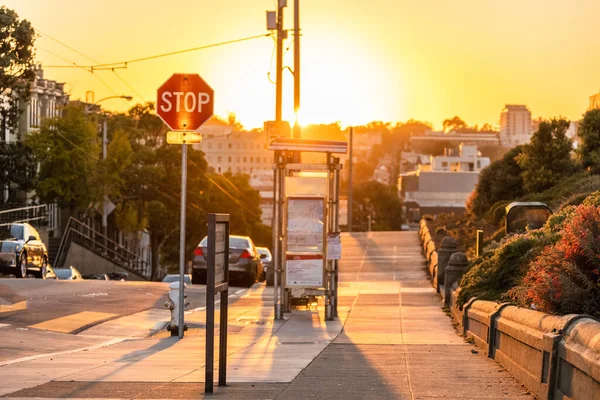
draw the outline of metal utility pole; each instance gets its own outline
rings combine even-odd
[[[179,310],[178,336],[181,340],[184,335],[184,311],[185,307],[184,294],[185,256],[185,244],[186,222],[186,197],[187,175],[187,143],[182,143],[182,162],[181,185],[180,220],[180,240],[179,287],[180,292],[179,301]]]
[[[353,187],[352,183],[353,165],[353,127],[350,127],[349,138],[349,154],[348,191],[348,231],[352,233],[353,225],[353,217],[352,213],[353,201]]]
[[[283,8],[286,6],[287,0],[278,0],[277,19],[277,43],[276,78],[276,121],[282,121],[282,91],[283,59],[283,42],[284,38],[283,21]]]
[[[295,121],[293,137],[299,139],[301,136],[300,126],[298,120],[298,116],[300,109],[300,19],[299,0],[294,0],[294,110],[296,117],[296,121]]]

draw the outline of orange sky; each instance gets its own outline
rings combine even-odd
[[[593,0],[301,0],[302,38],[302,123],[341,122],[345,125],[366,123],[373,120],[400,121],[412,118],[428,121],[438,128],[444,119],[458,114],[470,124],[498,123],[500,111],[506,103],[528,104],[534,116],[578,118],[587,108],[588,96],[600,90],[600,36],[597,29],[600,1]],[[4,4],[32,22],[34,27],[101,62],[121,61],[265,33],[265,10],[275,8],[274,0],[104,0],[4,0]],[[256,40],[132,65],[117,72],[135,92],[110,71],[97,71],[95,76],[83,70],[46,69],[46,77],[69,83],[72,98],[84,98],[86,90],[93,90],[97,99],[117,93],[134,95],[136,101],[155,99],[156,90],[173,72],[198,72],[215,90],[215,112],[221,116],[234,111],[243,124],[251,129],[274,117],[274,87],[267,79],[268,70],[274,77],[274,62],[270,64],[274,44],[270,37]],[[65,65],[66,61],[53,55],[49,51],[81,65],[90,65],[91,61],[42,36],[38,40],[38,58],[44,65]],[[285,70],[284,115],[291,119],[293,114],[292,75]],[[105,102],[105,108],[123,110],[129,106],[119,99]],[[289,0],[285,16],[289,29],[293,20],[293,0]],[[286,54],[286,65],[293,66],[291,47]]]

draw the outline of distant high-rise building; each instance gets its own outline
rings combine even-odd
[[[600,108],[600,93],[592,95],[589,98],[589,110],[597,108]]]
[[[525,105],[506,105],[501,113],[500,124],[500,131],[499,138],[502,145],[506,147],[512,147],[529,142],[532,134],[532,124],[531,113]]]

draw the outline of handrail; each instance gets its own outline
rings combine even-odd
[[[44,204],[42,205],[38,205],[22,207],[13,209],[9,209],[0,211],[0,215],[3,214],[7,213],[16,212],[27,210],[30,210],[38,208],[44,208],[48,205]]]
[[[0,222],[5,223],[31,223],[38,228],[44,228],[53,229],[57,228],[59,219],[58,215],[59,211],[57,204],[43,204],[41,205],[34,205],[2,210],[0,210]]]
[[[80,245],[97,254],[124,268],[149,279],[151,271],[151,267],[148,262],[126,248],[85,224],[72,217],[71,217],[62,238],[55,260],[54,266],[60,268],[64,262],[66,256],[67,248],[73,240]]]

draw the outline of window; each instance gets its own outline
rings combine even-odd
[[[220,143],[218,143],[218,149],[222,149],[222,144]]]
[[[247,159],[246,157],[243,157],[243,162],[246,163]]]
[[[236,160],[239,164],[240,160],[240,156],[237,156],[236,159]]]
[[[221,163],[220,162],[222,161],[222,157],[220,156],[217,157],[217,162]]]
[[[208,149],[212,149],[212,144],[210,141],[208,144]]]
[[[232,157],[230,156],[228,156],[228,162],[232,163],[230,162],[232,162]]]
[[[445,161],[441,163],[443,168],[448,167],[448,162]]]
[[[250,157],[250,163],[253,163],[254,161],[254,157]]]
[[[230,149],[232,148],[232,144],[230,142],[228,145],[229,150]]]

